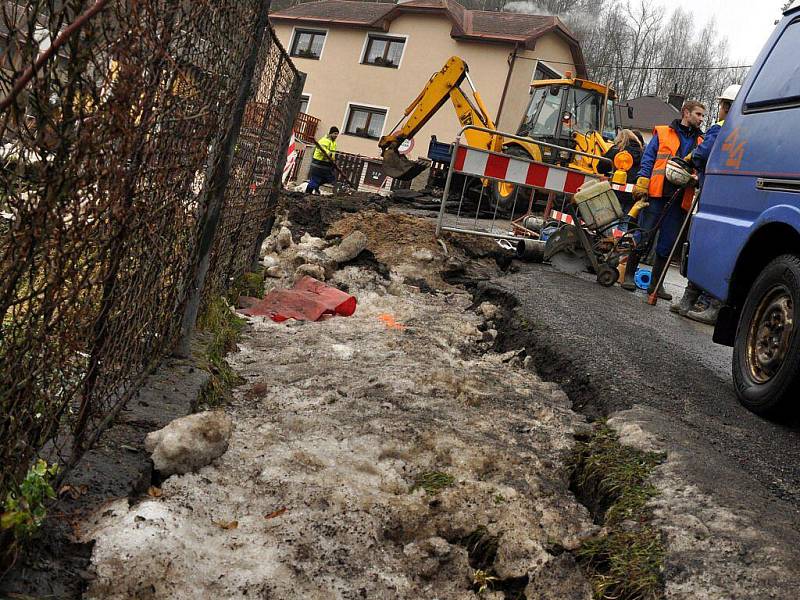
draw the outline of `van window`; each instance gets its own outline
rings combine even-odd
[[[800,102],[800,62],[797,57],[800,56],[800,21],[795,21],[788,26],[776,43],[759,72],[746,98],[746,109],[750,109],[796,103]]]

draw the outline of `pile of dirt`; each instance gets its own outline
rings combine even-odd
[[[280,197],[276,213],[280,218],[284,216],[292,223],[292,231],[294,239],[298,241],[306,232],[315,237],[324,237],[329,226],[344,215],[368,210],[385,213],[388,209],[389,201],[382,196],[359,192],[347,195],[324,196],[307,194],[298,192],[283,192]]]
[[[349,214],[332,224],[327,233],[329,237],[346,236],[355,231],[362,231],[368,238],[367,248],[378,262],[388,266],[394,274],[408,282],[421,281],[431,288],[451,290],[449,274],[463,274],[469,269],[483,271],[483,273],[472,273],[469,278],[476,280],[499,274],[499,269],[492,264],[493,259],[501,269],[507,267],[510,262],[509,256],[492,239],[446,233],[438,241],[435,234],[436,224],[434,220],[412,216],[396,212],[382,213],[369,211]],[[476,258],[490,260],[481,265],[469,262]]]
[[[440,260],[446,257],[443,247],[437,242],[435,235],[435,223],[429,220],[396,213],[386,214],[371,212],[364,212],[344,216],[329,228],[328,235],[344,237],[357,230],[367,235],[368,247],[379,261],[391,266],[395,266],[408,262],[418,260],[415,256],[430,256],[429,260]]]

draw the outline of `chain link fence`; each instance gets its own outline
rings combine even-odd
[[[302,80],[267,23],[268,2],[258,0],[5,0],[0,3],[0,394],[0,502],[24,475],[33,457],[43,455],[69,468],[88,449],[163,356],[174,350],[181,335],[188,336],[196,319],[198,298],[218,293],[252,263],[275,197],[292,124],[299,102]]]
[[[302,82],[290,60],[278,43],[264,44],[259,53],[256,74],[248,97],[240,135],[234,150],[229,183],[223,199],[223,210],[213,248],[209,270],[204,288],[204,296],[207,300],[247,271],[258,258],[259,249],[277,200],[274,190],[279,186],[286,160],[286,151],[276,156],[272,149],[286,146],[299,108],[299,95],[302,90]]]

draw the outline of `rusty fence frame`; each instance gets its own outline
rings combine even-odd
[[[218,295],[257,261],[259,248],[271,225],[291,130],[297,114],[304,81],[268,21],[270,1],[234,0],[170,5],[165,12],[162,1],[86,0],[69,6],[52,0],[20,0],[0,8],[8,43],[17,44],[20,64],[0,63],[0,124],[4,144],[0,168],[0,326],[0,513],[7,494],[14,493],[32,461],[39,457],[61,464],[60,481],[103,433],[165,355],[189,352],[189,342],[205,299]],[[259,122],[247,122],[248,106],[255,102],[265,106]],[[44,50],[33,29],[48,31],[51,41]],[[14,145],[14,160],[9,162],[5,145]],[[10,50],[0,46],[0,58],[10,60]],[[26,158],[33,155],[53,157],[33,162]],[[127,86],[128,79],[153,85]]]

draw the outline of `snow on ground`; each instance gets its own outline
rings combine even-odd
[[[96,540],[92,560],[96,576],[84,597],[93,599],[150,598],[456,599],[475,597],[476,570],[480,567],[499,578],[482,597],[503,598],[504,585],[524,589],[528,598],[591,598],[591,590],[568,552],[596,530],[587,512],[570,494],[563,460],[583,419],[571,411],[567,396],[555,385],[541,381],[514,356],[491,353],[478,326],[484,321],[463,291],[428,295],[359,267],[346,267],[334,276],[359,299],[356,315],[313,323],[276,323],[256,317],[230,362],[246,380],[228,410],[235,428],[227,454],[197,473],[170,477],[162,486],[163,495],[130,505],[127,499],[105,507],[96,516],[85,538]],[[413,486],[425,475],[446,483],[449,475],[454,481],[436,494]]]

